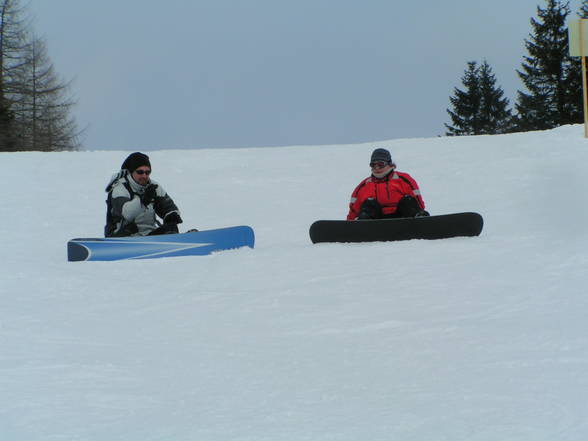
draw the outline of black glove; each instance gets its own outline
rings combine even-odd
[[[156,196],[156,192],[158,185],[154,184],[149,184],[146,188],[141,198],[143,205],[146,206],[153,202],[154,201]]]
[[[183,222],[183,221],[180,216],[177,212],[171,212],[164,217],[164,224],[179,224]]]
[[[397,208],[396,213],[399,217],[416,217],[417,215],[424,216],[422,208],[420,207],[419,203],[415,197],[408,195],[404,195],[401,199],[398,204]]]
[[[381,207],[377,201],[372,198],[369,198],[363,203],[360,209],[360,212],[357,219],[378,219],[382,217],[382,212]]]

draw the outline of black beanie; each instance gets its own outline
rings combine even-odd
[[[151,169],[150,161],[148,156],[144,154],[139,152],[135,152],[128,156],[122,164],[121,169],[127,169],[130,173],[134,172],[138,168],[142,166],[147,166]]]
[[[372,153],[370,162],[373,163],[373,162],[382,161],[388,163],[386,164],[391,164],[392,162],[391,154],[388,150],[381,148],[377,148]]]

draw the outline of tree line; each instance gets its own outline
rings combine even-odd
[[[18,0],[0,0],[0,151],[57,151],[78,149],[80,133],[70,112],[75,103],[69,92],[69,84],[59,78],[49,57],[45,41],[33,32],[31,22]]]
[[[537,18],[531,18],[532,33],[525,43],[527,52],[518,75],[525,87],[525,91],[518,90],[516,104],[512,110],[487,60],[469,62],[462,78],[463,89],[455,88],[450,100],[451,108],[447,109],[452,124],[445,124],[449,136],[511,133],[517,131],[544,130],[563,125],[583,122],[582,72],[580,57],[570,57],[566,20],[570,13],[569,3],[562,0],[546,0],[546,7],[537,6]],[[19,0],[0,0],[0,151],[57,151],[78,149],[80,132],[71,113],[75,102],[69,93],[70,84],[59,78],[48,55],[46,42],[35,34]],[[588,18],[588,0],[584,0],[577,14],[579,18]]]
[[[510,104],[486,60],[481,63],[470,61],[461,80],[464,88],[454,88],[454,95],[449,98],[451,107],[447,109],[452,124],[445,124],[448,136],[492,134],[500,134],[523,131],[544,130],[567,124],[583,123],[582,69],[580,57],[570,57],[566,20],[570,13],[569,3],[561,0],[546,0],[545,8],[537,6],[537,18],[531,18],[532,32],[529,39],[524,40],[528,54],[524,57],[521,69],[516,71],[525,87],[525,91],[518,90],[514,109],[509,108]],[[577,14],[579,18],[588,18],[588,0],[584,0]]]

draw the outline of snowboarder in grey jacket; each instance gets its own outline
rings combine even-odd
[[[105,190],[108,194],[107,201],[107,211],[105,231],[105,237],[141,236],[161,234],[178,233],[178,224],[182,222],[178,208],[160,184],[150,179],[151,169],[151,164],[148,156],[138,151],[128,156],[123,163],[119,172],[114,174]],[[163,223],[159,222],[157,217],[161,218]]]

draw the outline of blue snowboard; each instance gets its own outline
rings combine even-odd
[[[145,259],[182,256],[207,255],[216,251],[246,247],[254,248],[254,232],[250,226],[236,226],[226,228],[195,232],[150,236],[110,238],[78,238],[70,240],[67,244],[68,256],[68,261],[109,261],[129,259]]]

